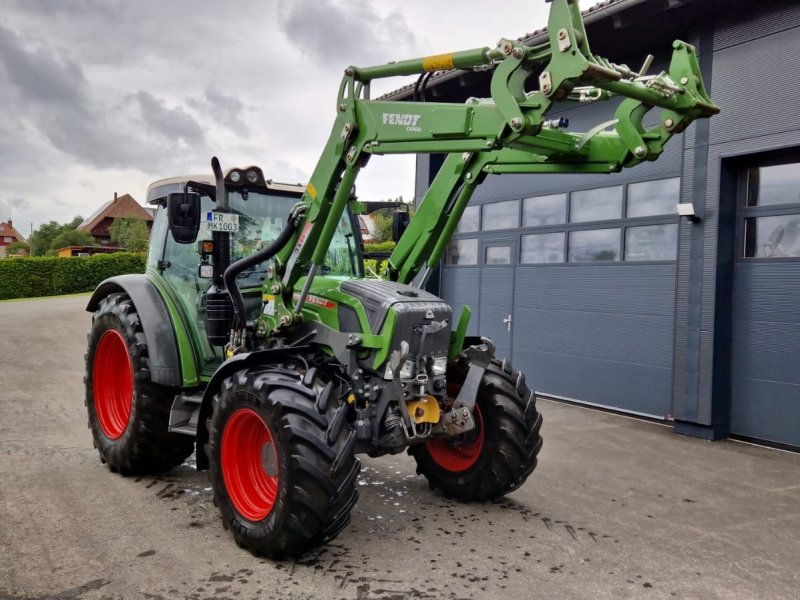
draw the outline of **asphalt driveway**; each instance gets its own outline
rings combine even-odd
[[[173,472],[159,477],[123,478],[106,470],[92,447],[83,401],[83,357],[90,316],[83,311],[87,296],[0,303],[0,598],[437,598],[799,598],[800,590],[800,455],[733,442],[710,443],[674,435],[669,427],[542,400],[545,442],[538,468],[522,488],[497,504],[460,505],[431,492],[407,456],[365,459],[352,523],[331,545],[299,561],[275,563],[258,559],[239,549],[221,526],[205,474],[194,471],[192,460]]]

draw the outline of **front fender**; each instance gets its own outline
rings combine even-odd
[[[310,351],[310,346],[304,345],[300,346],[284,347],[238,354],[223,362],[214,374],[204,390],[200,411],[198,416],[196,440],[196,465],[198,470],[204,470],[208,468],[208,458],[205,452],[205,446],[208,441],[208,435],[207,422],[213,411],[213,399],[225,379],[237,372],[255,367],[278,364],[283,361],[286,357]]]

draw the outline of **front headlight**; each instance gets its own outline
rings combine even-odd
[[[413,377],[414,373],[414,363],[411,361],[406,361],[400,371],[399,376],[400,379],[409,379]]]
[[[433,374],[434,376],[446,374],[447,362],[447,357],[439,357],[434,359],[433,368]]]
[[[414,367],[414,363],[411,361],[406,361],[401,369],[399,373],[399,379],[409,379],[413,377]],[[390,380],[394,379],[394,374],[390,363],[387,363],[384,376],[384,379]]]

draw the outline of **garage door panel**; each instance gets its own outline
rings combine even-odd
[[[800,324],[758,321],[745,321],[737,320],[735,324],[736,335],[733,368],[733,376],[779,381],[800,385]]]
[[[442,298],[451,304],[464,303],[477,305],[478,297],[478,292],[480,285],[480,269],[477,267],[446,267],[442,269]]]
[[[507,319],[511,317],[513,311],[512,304],[514,285],[514,268],[502,267],[484,267],[482,275],[480,293],[480,315],[479,334],[492,339],[496,346],[496,356],[502,358],[512,358],[512,349],[511,345],[512,335]]]
[[[800,324],[800,302],[800,262],[788,262],[784,263],[739,263],[736,272],[737,302],[737,318],[741,320],[751,320]]]
[[[562,354],[670,368],[672,364],[674,322],[671,317],[654,315],[630,315],[608,314],[601,317],[594,313],[569,311],[522,308],[517,307],[515,311],[515,325],[526,334],[515,339],[515,347],[522,349],[537,349],[543,347]]]
[[[550,308],[557,307],[563,310],[575,310],[602,313],[657,314],[674,317],[675,290],[676,273],[675,265],[626,265],[542,267],[517,267],[515,305],[539,308]]]
[[[755,160],[738,174],[737,254],[734,269],[734,281],[731,377],[731,432],[744,436],[800,447],[800,309],[800,230],[800,196],[796,193],[800,182],[800,160],[777,163],[771,158]]]
[[[536,390],[553,395],[661,417],[671,412],[674,333],[675,264],[574,265],[516,268],[514,359],[515,365],[533,374],[531,380]]]
[[[467,304],[471,310],[471,316],[469,326],[467,331],[468,335],[478,335],[479,319],[479,312],[478,307],[480,283],[480,269],[476,267],[457,267],[453,268],[443,267],[442,272],[441,287],[442,291],[441,296],[453,309],[453,327],[457,325],[462,309]]]
[[[489,267],[483,268],[480,290],[480,306],[506,306],[510,307],[512,301],[514,288],[513,270],[506,267],[495,268]]]
[[[800,447],[800,385],[742,377],[734,377],[734,395],[731,416],[731,431],[755,438]]]
[[[672,369],[641,365],[556,353],[543,349],[535,352],[515,345],[515,367],[524,366],[528,382],[537,393],[582,401],[664,418],[669,411],[662,399],[671,395]]]

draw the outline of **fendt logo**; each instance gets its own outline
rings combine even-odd
[[[382,113],[383,125],[392,125],[405,126],[406,131],[415,132],[421,132],[421,128],[417,124],[422,115],[417,114],[395,113]]]

